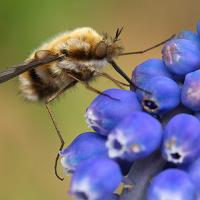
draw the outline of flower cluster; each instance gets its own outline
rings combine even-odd
[[[64,169],[65,173],[72,173],[70,189],[69,193],[74,196],[77,200],[115,200],[119,198],[115,191],[121,183],[128,184],[139,184],[138,182],[131,183],[127,176],[131,165],[149,157],[154,152],[160,152],[159,159],[163,159],[164,164],[160,172],[150,176],[147,184],[141,184],[140,187],[146,187],[145,199],[150,200],[195,200],[200,199],[200,20],[197,26],[197,33],[190,31],[182,31],[163,46],[162,53],[162,59],[150,59],[136,66],[132,74],[132,81],[136,88],[129,91],[121,89],[108,89],[94,99],[88,108],[85,115],[88,126],[92,128],[95,132],[88,132],[80,134],[67,148],[60,152],[61,158],[61,163]],[[133,196],[130,199],[139,200],[141,199]],[[134,181],[134,176],[130,178]],[[147,163],[145,168],[148,169]]]

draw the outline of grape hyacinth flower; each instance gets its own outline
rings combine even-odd
[[[132,81],[135,85],[140,86],[149,79],[155,76],[165,76],[170,78],[172,77],[170,73],[168,72],[166,67],[161,59],[153,58],[151,59],[149,59],[142,63],[136,66],[137,67],[133,70],[132,77]]]
[[[147,198],[147,200],[193,200],[197,200],[197,195],[194,184],[188,174],[181,170],[177,169],[169,169],[162,172],[156,176],[151,180],[151,183],[148,189]]]
[[[162,148],[162,152],[163,158],[170,162],[177,164],[180,164],[189,163],[193,161],[197,158],[200,153],[200,123],[198,119],[192,115],[181,113],[183,114],[179,114],[175,115],[172,119],[170,119],[165,128]]]
[[[114,191],[120,184],[122,180],[122,175],[119,166],[115,162],[110,159],[106,158],[96,158],[98,159],[88,160],[84,162],[80,165],[77,168],[71,179],[70,194],[74,196],[79,200],[100,200],[105,199],[110,197]]]
[[[200,198],[200,157],[192,163],[188,166],[187,165],[187,170],[186,170],[190,176],[195,185],[198,195],[199,200]]]
[[[181,99],[183,104],[190,109],[194,111],[200,111],[200,70],[198,70],[187,74],[185,78],[184,84],[182,90]]]
[[[132,82],[136,87],[131,87],[130,91],[119,89],[110,89],[103,92],[104,93],[96,97],[86,111],[86,119],[88,126],[94,129],[95,133],[87,132],[80,135],[66,148],[60,152],[61,158],[61,162],[65,171],[70,172],[72,176],[70,188],[70,194],[77,200],[170,200],[196,200],[200,198],[200,101],[200,20],[197,25],[197,33],[190,31],[182,31],[164,45],[162,52],[162,59],[149,59],[138,65],[132,74]],[[119,195],[114,193],[122,181],[124,185],[123,191]]]
[[[79,165],[83,162],[89,159],[93,159],[101,156],[107,157],[108,155],[106,145],[105,147],[106,138],[96,133],[90,132],[85,132],[87,133],[83,133],[76,137],[70,145],[62,151],[60,153],[61,159],[61,163],[65,173],[71,173],[75,171],[78,165]]]
[[[199,46],[196,42],[186,39],[174,39],[165,44],[164,48],[162,50],[163,60],[165,64],[169,71],[170,71],[174,74],[184,78],[184,76],[188,73],[196,70],[199,69],[200,65],[200,50]]]
[[[185,30],[180,32],[176,35],[176,37],[174,38],[179,39],[186,39],[194,42],[198,45],[199,45],[200,48],[200,39],[197,33],[195,32],[193,32],[189,30]]]
[[[113,98],[110,98],[102,94],[96,97],[90,105],[87,110],[85,115],[88,126],[92,128],[99,133],[103,135],[107,135],[118,123],[128,115],[136,111],[140,111],[142,110],[141,106],[138,101],[135,93],[130,91],[119,89],[109,89],[103,92],[103,93],[108,95]]]
[[[146,113],[142,112],[136,112],[128,116],[115,127],[108,136],[108,141],[107,139],[106,145],[108,149],[109,155],[112,158],[119,158],[124,159],[129,161],[133,161],[137,159],[140,159],[150,154],[158,148],[161,142],[163,132],[162,127],[158,120]]]
[[[141,85],[139,85],[141,88],[145,90],[145,91],[137,89],[136,93],[138,97],[138,98],[142,105],[144,110],[147,112],[154,114],[163,114],[173,109],[179,105],[180,101],[180,89],[177,83],[173,80],[169,78],[161,76],[156,76],[148,80]]]

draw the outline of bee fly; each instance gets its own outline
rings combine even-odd
[[[142,51],[123,53],[123,49],[119,42],[119,37],[123,28],[117,30],[114,38],[110,37],[106,34],[101,35],[91,28],[85,27],[76,29],[70,32],[65,32],[57,36],[49,42],[45,43],[33,52],[27,60],[23,64],[9,68],[5,71],[0,73],[0,83],[4,82],[19,75],[20,85],[21,92],[26,99],[32,101],[43,101],[50,116],[56,130],[61,143],[60,149],[61,151],[64,145],[64,141],[51,113],[48,103],[52,101],[64,92],[78,83],[83,84],[88,89],[99,94],[102,94],[102,92],[92,87],[89,83],[89,81],[96,77],[101,76],[113,81],[117,86],[122,87],[122,85],[138,87],[132,83],[130,79],[120,68],[113,59],[119,56],[133,54],[140,54],[146,52],[167,42],[170,38],[160,43]],[[123,83],[113,78],[108,74],[102,71],[103,67],[108,64],[109,64],[130,84],[128,85]],[[57,173],[57,164],[59,157],[58,153],[55,163],[54,168],[56,176],[60,179],[63,180]]]

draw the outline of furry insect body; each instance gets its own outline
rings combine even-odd
[[[24,73],[19,76],[21,90],[25,98],[31,101],[47,101],[50,99],[57,93],[64,88],[68,89],[74,86],[78,81],[72,78],[73,76],[82,81],[90,81],[96,74],[96,72],[101,72],[104,66],[108,64],[108,60],[119,55],[122,51],[122,47],[113,39],[98,34],[97,32],[90,28],[78,28],[73,31],[64,33],[59,35],[49,42],[44,44],[35,51],[26,61],[27,62],[37,59],[42,59],[48,55],[46,54],[59,55],[64,55],[63,59],[39,66]]]

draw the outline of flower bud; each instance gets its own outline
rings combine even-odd
[[[174,39],[165,44],[164,48],[162,50],[163,60],[165,64],[169,71],[170,71],[176,75],[183,77],[188,73],[189,73],[198,69],[199,69],[200,63],[200,50],[199,46],[196,42],[186,39]]]
[[[194,184],[188,174],[181,170],[175,169],[169,169],[162,172],[156,176],[151,180],[151,183],[148,189],[147,196],[147,200],[193,200],[197,200],[197,195]]]
[[[81,134],[75,138],[71,144],[62,151],[60,153],[61,159],[61,163],[65,172],[67,173],[74,172],[79,165],[86,160],[104,156],[107,157],[107,155],[108,157],[106,145],[105,147],[106,138],[96,133],[91,132],[87,132]]]
[[[155,76],[162,76],[171,77],[170,73],[168,72],[166,67],[161,59],[153,58],[151,59],[149,59],[142,63],[137,66],[136,67],[133,72],[132,75],[132,81],[136,86],[140,86],[149,79],[150,79]]]
[[[146,157],[158,148],[161,142],[163,132],[162,127],[159,121],[150,115],[146,113],[142,112],[136,112],[128,116],[115,127],[108,136],[108,141],[107,139],[106,145],[108,149],[109,155],[112,158],[119,158],[127,160],[132,161]]]
[[[192,115],[183,113],[175,115],[173,118],[170,119],[165,128],[162,149],[162,156],[168,161],[173,163],[178,164],[190,163],[196,159],[200,153],[200,123],[198,119]]]
[[[156,76],[148,80],[141,85],[139,86],[144,90],[137,89],[136,93],[138,98],[142,105],[144,110],[147,112],[154,114],[163,114],[169,111],[170,111],[179,105],[180,101],[180,89],[177,83],[171,79],[166,77],[158,76]]]
[[[82,200],[87,200],[85,199],[94,200],[100,200],[104,199],[109,198],[115,190],[120,184],[122,180],[122,175],[119,167],[115,162],[110,159],[102,158],[96,158],[98,159],[91,160],[87,160],[77,167],[77,169],[73,175],[71,180],[70,193],[72,195],[76,197],[77,199]]]
[[[184,105],[188,108],[194,111],[200,111],[200,70],[198,70],[193,72],[192,72],[186,75],[183,87],[182,86],[181,100]]]
[[[190,176],[192,180],[195,185],[198,195],[198,199],[200,199],[200,157],[188,166],[186,171],[187,171]]]
[[[135,93],[131,91],[124,90],[118,89],[110,89],[103,92],[103,93],[110,96],[110,97],[106,96],[102,94],[96,97],[90,105],[87,110],[85,115],[88,126],[92,128],[99,133],[103,135],[108,135],[109,132],[123,119],[128,115],[136,111],[141,111],[142,109],[138,101]]]
[[[195,42],[200,48],[200,39],[197,33],[193,32],[189,30],[186,30],[179,32],[176,36],[175,38],[178,39],[185,39]]]

